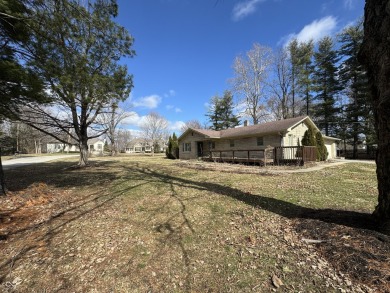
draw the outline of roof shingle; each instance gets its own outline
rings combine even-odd
[[[286,131],[289,128],[308,118],[307,116],[300,116],[298,117],[275,121],[254,125],[240,127],[217,131],[204,129],[193,129],[197,132],[211,138],[230,138],[246,136],[261,135],[282,132]]]

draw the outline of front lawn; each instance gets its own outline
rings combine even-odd
[[[0,288],[7,292],[261,292],[341,292],[363,292],[388,289],[390,281],[388,236],[375,231],[368,214],[374,209],[377,200],[375,166],[366,164],[347,164],[309,173],[295,174],[252,173],[248,174],[193,169],[160,157],[125,156],[116,158],[107,157],[92,159],[92,166],[84,169],[69,168],[76,162],[76,158],[9,170],[6,175],[10,195],[0,199]]]

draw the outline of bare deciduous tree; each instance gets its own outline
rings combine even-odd
[[[180,130],[183,134],[187,129],[191,128],[194,129],[202,129],[203,127],[199,121],[199,120],[194,119],[192,120],[186,121],[184,125],[180,128]]]
[[[132,135],[130,131],[128,130],[119,129],[116,133],[115,137],[117,138],[115,139],[116,149],[119,151],[125,151],[127,146],[131,141],[132,139]]]
[[[246,107],[245,114],[250,116],[253,120],[253,124],[258,124],[267,115],[266,111],[266,98],[265,87],[266,89],[268,75],[272,61],[272,49],[268,47],[255,43],[250,51],[248,51],[245,57],[241,56],[236,57],[233,66],[235,77],[231,80],[233,87],[233,91],[239,95],[241,100],[245,103]]]
[[[291,117],[289,111],[291,104],[291,94],[290,96],[291,88],[291,64],[289,59],[289,55],[287,49],[281,48],[275,56],[273,67],[275,79],[270,83],[271,96],[268,102],[269,107],[271,111],[275,116],[278,120],[285,119]]]
[[[152,112],[146,116],[145,120],[141,126],[140,127],[144,139],[151,142],[153,146],[152,149],[152,155],[154,155],[154,147],[158,144],[165,140],[166,140],[168,133],[167,135],[168,122],[164,117],[159,114],[155,112]]]
[[[117,141],[117,136],[118,132],[116,130],[120,123],[125,119],[133,115],[133,112],[129,112],[130,106],[126,105],[120,108],[118,105],[118,101],[113,100],[110,110],[105,112],[101,113],[98,119],[102,125],[104,125],[107,130],[106,135],[109,141],[111,150],[111,156],[115,156],[119,151]]]

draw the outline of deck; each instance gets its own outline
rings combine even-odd
[[[257,149],[247,150],[213,150],[204,156],[202,156],[202,160],[206,161],[224,163],[228,163],[243,164],[264,166],[269,165],[302,165],[306,162],[316,161],[316,147],[298,146],[293,147],[281,147],[269,148],[261,150]]]

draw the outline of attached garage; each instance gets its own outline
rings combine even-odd
[[[333,137],[323,136],[324,142],[325,145],[327,149],[328,155],[327,159],[332,159],[336,158],[337,154],[337,142],[341,140]]]

